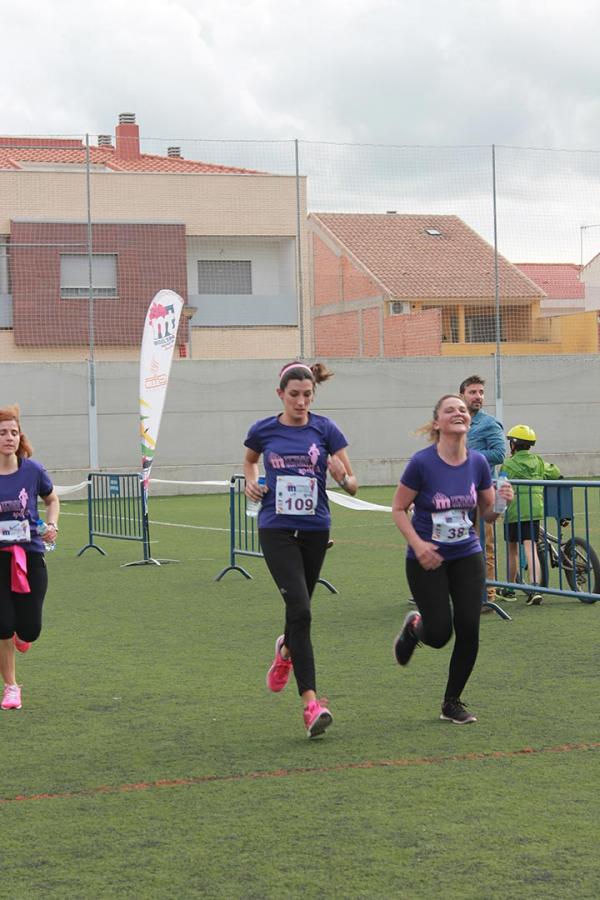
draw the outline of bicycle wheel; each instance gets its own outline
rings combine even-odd
[[[600,560],[591,546],[582,538],[576,537],[567,541],[562,548],[562,561],[566,577],[572,590],[577,591],[587,591],[591,587],[591,593],[600,593]],[[597,601],[581,598],[582,602],[592,603]],[[573,561],[575,566],[573,570]]]

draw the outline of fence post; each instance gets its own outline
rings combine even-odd
[[[178,560],[170,559],[157,559],[152,557],[150,551],[149,518],[147,500],[143,485],[143,475],[137,472],[125,474],[90,472],[88,476],[88,543],[79,550],[77,557],[81,556],[87,549],[94,548],[103,555],[107,555],[106,551],[94,542],[94,537],[100,537],[141,542],[143,549],[143,559],[123,564],[121,567],[144,565],[160,565]]]

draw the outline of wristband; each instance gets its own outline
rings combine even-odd
[[[46,523],[47,527],[52,527],[58,534],[59,529],[57,525],[55,523],[51,522],[48,522]]]

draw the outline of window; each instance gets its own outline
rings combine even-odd
[[[434,227],[429,227],[425,228],[425,233],[431,236],[441,236],[442,232],[438,229]]]
[[[465,312],[465,321],[466,341],[470,343],[492,343],[496,341],[496,324],[495,315],[477,310]],[[504,340],[502,332],[502,320],[500,326],[500,341]]]
[[[0,235],[0,294],[10,294],[10,279],[9,256],[9,239],[8,235]]]
[[[60,294],[62,299],[85,299],[89,297],[89,257],[83,254],[75,255],[60,254]],[[92,276],[93,298],[117,298],[117,256],[113,254],[93,254],[92,259]]]
[[[250,260],[198,260],[198,293],[206,295],[225,294],[237,295],[242,294],[252,294],[252,273]]]

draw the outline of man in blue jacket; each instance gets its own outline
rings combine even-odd
[[[490,467],[493,477],[495,474],[495,467],[503,462],[505,457],[505,440],[502,423],[482,410],[485,396],[485,380],[477,375],[472,375],[462,381],[459,390],[460,394],[466,405],[471,417],[471,426],[467,436],[467,446],[472,449],[476,449],[484,455]],[[495,564],[493,530],[493,525],[485,524],[485,543],[487,579],[495,579]],[[494,587],[488,587],[488,600],[494,601],[496,592]],[[489,611],[489,607],[484,607],[485,611]]]

